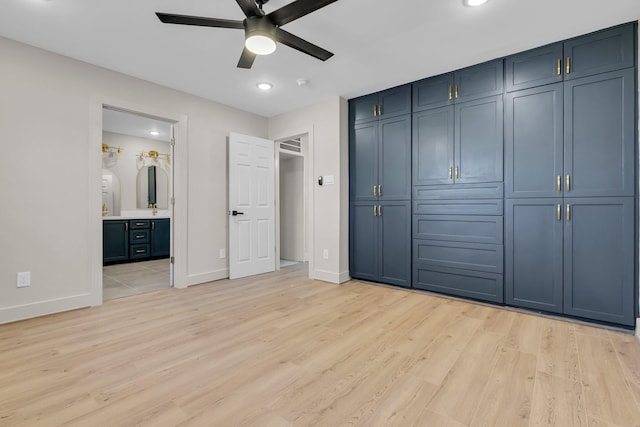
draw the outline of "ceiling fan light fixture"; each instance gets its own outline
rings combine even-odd
[[[463,0],[463,5],[470,7],[480,6],[481,5],[487,2],[489,0]]]
[[[267,55],[273,53],[276,49],[276,44],[274,40],[269,37],[265,35],[255,34],[257,35],[252,35],[246,38],[245,43],[245,47],[250,51],[258,55]]]

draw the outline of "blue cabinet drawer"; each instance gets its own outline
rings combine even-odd
[[[473,243],[498,244],[499,245],[503,243],[503,216],[445,215],[413,215],[413,237],[417,239],[423,239],[443,241],[449,241]]]
[[[439,200],[413,201],[413,214],[419,214],[446,215],[503,215],[503,200],[495,200],[488,199],[484,200]]]
[[[133,229],[129,234],[130,245],[131,244],[147,244],[151,241],[150,240],[149,230],[143,229]]]
[[[461,184],[433,186],[414,186],[413,195],[415,200],[444,200],[467,199],[502,199],[504,192],[502,183],[482,183],[480,184]]]
[[[129,223],[129,228],[133,230],[138,229],[149,229],[150,227],[150,221],[148,220],[130,220]]]
[[[470,271],[452,268],[428,266],[429,265],[415,264],[413,270],[413,287],[418,289],[493,302],[499,303],[503,303],[503,275],[494,273]]]
[[[138,245],[131,245],[130,248],[130,259],[145,258],[150,256],[150,245],[148,244],[142,244]]]
[[[462,269],[489,272],[503,274],[503,246],[499,245],[475,243],[449,242],[428,240],[414,239],[413,248],[413,258],[415,263],[419,263],[427,265]]]

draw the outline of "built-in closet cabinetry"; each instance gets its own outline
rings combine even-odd
[[[627,325],[634,324],[634,271],[635,119],[634,33],[632,25],[627,25],[506,58],[507,90],[514,89],[505,95],[505,191],[506,199],[505,256],[505,300],[508,304]],[[555,76],[542,74],[544,62],[551,69],[555,60]]]
[[[411,282],[411,119],[411,85],[407,85],[357,99],[351,103],[350,158],[350,226],[353,231],[350,235],[350,269],[351,277],[408,287]]]
[[[413,84],[412,174],[413,192],[413,287],[502,303],[503,296],[503,60],[496,60],[452,73],[423,80]]]
[[[634,325],[637,308],[636,189],[637,97],[636,22],[571,39],[359,98],[350,101],[350,249],[352,277],[382,282],[626,326]],[[394,281],[410,268],[412,277]]]

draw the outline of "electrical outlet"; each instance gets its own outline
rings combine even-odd
[[[25,287],[29,287],[31,281],[30,272],[18,272],[17,275],[17,286],[18,288]]]
[[[328,260],[329,258],[329,251],[328,249],[324,249],[323,252],[323,259]]]
[[[226,252],[224,248],[223,248],[219,250],[219,257],[220,259],[224,259],[226,256]]]

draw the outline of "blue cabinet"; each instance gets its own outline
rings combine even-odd
[[[350,105],[350,122],[356,124],[368,122],[386,118],[409,114],[411,113],[411,85],[404,85],[351,100]]]
[[[505,248],[505,302],[511,305],[558,313],[563,312],[563,211],[564,207],[562,198],[532,198],[530,199],[510,199],[506,201]]]
[[[627,24],[572,39],[564,42],[556,43],[509,56],[505,60],[505,85],[508,92],[575,79],[621,69],[634,67],[634,24]]]
[[[472,66],[450,73],[424,79],[413,84],[413,113],[417,112],[491,96],[503,94],[503,59],[498,59]]]
[[[129,221],[125,220],[103,220],[103,264],[125,261],[129,259]]]
[[[635,123],[636,119],[635,106],[635,69],[626,69],[568,81],[564,83],[564,148],[565,196],[575,197],[614,196],[633,196],[635,181]]]
[[[166,218],[164,219],[157,219],[151,220],[150,245],[150,253],[151,257],[166,257],[170,255],[170,219]]]
[[[379,203],[355,202],[350,205],[350,273],[353,278],[373,281],[406,287],[411,286],[411,206],[409,201],[392,201]]]
[[[449,106],[413,113],[412,136],[413,185],[453,184],[454,154],[454,106]]]
[[[564,313],[576,316],[619,324],[633,326],[635,321],[634,310],[634,198],[630,197],[611,198],[565,198],[564,249]]]
[[[563,83],[557,83],[510,93],[505,96],[505,193],[507,198],[538,197],[562,197],[564,192],[563,145]]]

